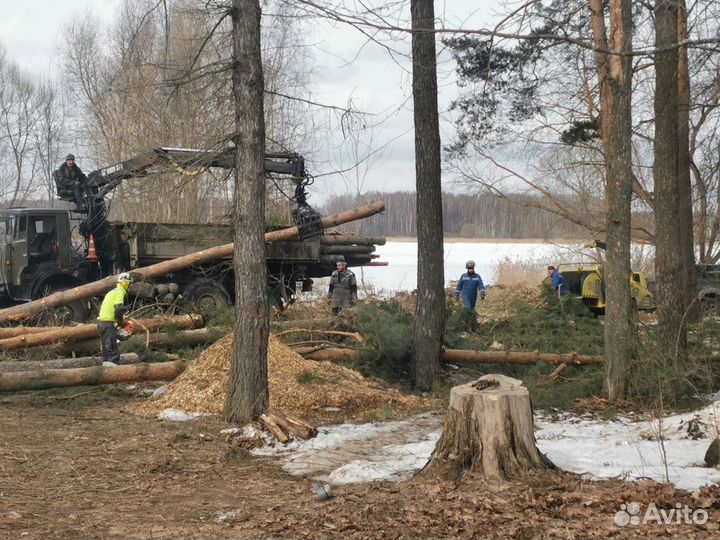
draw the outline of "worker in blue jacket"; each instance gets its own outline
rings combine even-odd
[[[564,278],[558,270],[554,266],[550,265],[547,269],[548,276],[551,278],[552,287],[559,296],[563,296],[569,293],[569,290],[566,282]]]
[[[484,300],[486,293],[484,284],[480,275],[475,272],[475,262],[471,260],[466,262],[466,273],[462,274],[457,283],[455,297],[459,298],[461,294],[464,307],[467,311],[474,311],[476,303],[479,290],[481,300]]]

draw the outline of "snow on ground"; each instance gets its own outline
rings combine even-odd
[[[304,441],[295,441],[283,446],[273,448],[265,447],[253,450],[255,455],[268,455],[278,453],[287,453],[283,461],[283,468],[291,474],[311,477],[336,484],[354,483],[381,480],[401,481],[408,478],[425,465],[440,435],[443,420],[440,414],[425,413],[407,420],[361,424],[346,424],[320,427],[317,437]]]
[[[694,412],[664,417],[662,421],[654,420],[636,422],[625,418],[609,421],[569,418],[557,422],[541,419],[536,422],[536,437],[540,450],[562,469],[596,478],[620,477],[630,480],[649,478],[660,482],[669,481],[681,489],[694,490],[703,485],[720,482],[720,470],[704,468],[704,455],[711,441],[718,433],[717,427],[720,416],[720,403]],[[694,441],[689,433],[696,433],[698,429],[707,435]]]
[[[595,478],[623,478],[629,480],[648,478],[663,482],[667,479],[682,489],[694,490],[703,485],[720,482],[720,470],[703,468],[704,454],[713,437],[717,435],[720,422],[720,402],[695,412],[670,416],[662,419],[662,429],[658,420],[638,421],[624,418],[608,421],[568,416],[556,421],[540,415],[536,421],[536,436],[540,450],[562,469]],[[401,421],[341,425],[320,427],[316,438],[275,447],[264,447],[252,451],[257,455],[281,455],[284,469],[290,473],[336,484],[342,484],[384,480],[399,481],[409,478],[426,464],[441,433],[442,415],[426,413]],[[706,437],[694,441],[689,434],[706,433]],[[662,432],[663,446],[659,441]]]

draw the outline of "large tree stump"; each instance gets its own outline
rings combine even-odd
[[[534,435],[532,410],[528,391],[519,380],[501,375],[485,375],[476,381],[452,388],[448,412],[443,431],[426,470],[436,471],[445,476],[456,479],[466,471],[489,479],[501,480],[517,477],[526,470],[554,468],[553,464],[537,449]]]

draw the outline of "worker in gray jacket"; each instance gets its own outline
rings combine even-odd
[[[331,276],[328,294],[331,302],[332,312],[335,316],[344,308],[350,307],[357,299],[357,285],[354,273],[347,268],[347,263],[340,260],[337,264],[337,270],[333,272]]]

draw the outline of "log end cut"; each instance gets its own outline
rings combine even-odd
[[[443,431],[424,473],[433,473],[454,480],[470,474],[493,480],[506,480],[519,477],[529,470],[554,468],[553,464],[537,449],[533,428],[533,417],[529,393],[519,380],[501,375],[485,375],[476,381],[452,388],[448,412]]]

